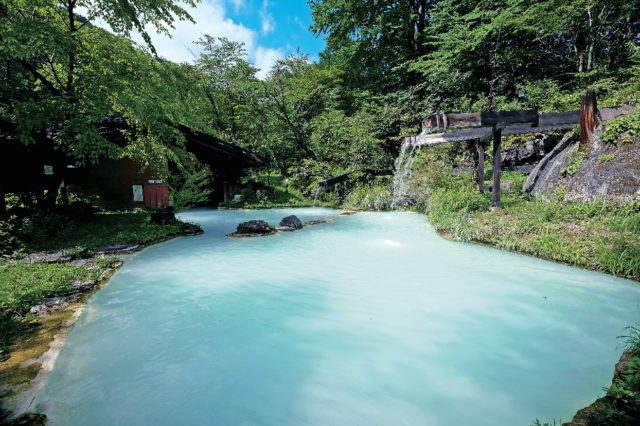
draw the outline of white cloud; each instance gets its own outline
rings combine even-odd
[[[275,25],[274,21],[273,16],[269,14],[264,12],[260,12],[261,20],[261,31],[263,35],[269,34],[275,30]]]
[[[285,54],[283,49],[267,48],[259,44],[258,32],[232,20],[227,18],[223,0],[205,0],[196,7],[189,7],[185,8],[196,22],[183,21],[175,22],[175,29],[170,30],[171,37],[158,34],[153,26],[147,26],[146,29],[159,56],[163,57],[174,62],[193,62],[200,51],[200,46],[192,43],[205,34],[217,37],[225,37],[233,41],[244,43],[248,54],[248,58],[260,70],[258,74],[259,78],[265,78],[275,60],[284,58]],[[263,19],[262,32],[266,33],[275,30],[275,25],[272,15],[268,15],[269,20],[266,27]],[[139,33],[132,33],[132,38],[137,44],[146,45]],[[244,7],[244,0],[230,0],[235,7]],[[107,28],[105,23],[96,21],[95,24]],[[262,6],[265,12],[269,2],[265,1]]]
[[[262,8],[259,13],[261,20],[261,31],[263,35],[269,34],[275,30],[275,22],[273,16],[267,12],[268,4],[268,0],[264,0],[263,3]]]
[[[230,0],[230,2],[234,5],[234,9],[237,11],[245,6],[245,4],[244,0]]]
[[[261,70],[257,74],[258,78],[262,79],[266,78],[267,75],[271,68],[277,60],[283,59],[285,55],[284,49],[279,49],[265,48],[259,45],[255,53],[255,66]]]
[[[234,41],[245,43],[248,52],[254,51],[257,37],[256,32],[240,24],[235,23],[230,19],[225,17],[226,12],[223,3],[219,0],[199,3],[196,8],[191,7],[185,8],[196,22],[182,21],[175,23],[175,29],[170,31],[172,37],[157,34],[152,25],[147,30],[158,55],[175,62],[192,62],[194,57],[191,50],[196,56],[199,52],[199,46],[192,43],[205,34],[217,37],[226,37]],[[134,34],[133,40],[141,44],[145,44],[139,34]]]

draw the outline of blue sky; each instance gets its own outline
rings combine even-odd
[[[306,0],[203,0],[194,8],[188,8],[189,13],[196,20],[195,24],[188,22],[178,22],[171,38],[157,35],[152,27],[148,29],[159,55],[176,62],[193,62],[193,56],[189,49],[197,55],[198,47],[191,42],[206,33],[213,36],[226,37],[232,40],[245,43],[249,60],[261,69],[259,76],[264,77],[274,61],[284,58],[295,51],[299,47],[303,53],[309,54],[313,60],[317,60],[319,52],[325,48],[325,41],[321,38],[316,38],[308,29],[311,24],[310,9]],[[133,35],[135,41],[142,43],[141,36]]]

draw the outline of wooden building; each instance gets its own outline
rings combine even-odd
[[[60,185],[78,187],[94,196],[96,203],[108,207],[132,207],[165,208],[172,204],[167,182],[154,171],[126,158],[116,160],[106,159],[96,165],[85,167],[76,167],[59,151],[55,150],[49,132],[34,133],[37,143],[26,145],[9,136],[0,136],[0,156],[4,161],[5,167],[0,168],[0,195],[6,193],[33,192],[39,197],[38,202],[47,202],[53,204]],[[187,150],[193,153],[201,163],[209,166],[214,178],[212,202],[217,203],[233,196],[234,189],[246,169],[264,164],[264,160],[256,155],[209,135],[193,131],[181,126],[178,130],[185,136]],[[121,118],[108,118],[100,126],[100,134],[107,139],[119,144],[126,143],[121,130],[129,130],[127,123]]]

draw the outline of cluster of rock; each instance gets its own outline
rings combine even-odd
[[[301,229],[305,226],[309,226],[321,223],[325,223],[329,220],[314,220],[306,222],[303,224],[298,217],[294,215],[290,215],[281,220],[278,226],[273,227],[263,220],[252,220],[240,223],[237,227],[236,232],[228,234],[226,236],[235,237],[251,237],[271,235],[277,232],[288,232]]]
[[[530,174],[522,190],[533,195],[567,187],[563,200],[573,202],[590,202],[600,198],[618,203],[626,203],[633,200],[640,200],[640,141],[636,138],[629,142],[605,143],[599,138],[604,128],[600,126],[596,130],[593,144],[581,152],[578,141],[568,133],[562,139],[536,166]],[[572,163],[576,163],[577,169],[573,174],[568,172],[568,168]]]
[[[67,306],[71,303],[75,303],[79,299],[80,293],[90,291],[98,284],[95,280],[81,281],[77,280],[72,283],[72,288],[76,293],[67,297],[61,297],[63,296],[48,298],[44,299],[43,303],[30,308],[29,313],[35,315],[44,315],[63,308]]]
[[[29,254],[21,260],[25,263],[34,263],[38,262],[47,263],[70,263],[76,266],[81,266],[91,261],[91,259],[88,259],[89,251],[87,247],[79,247],[74,249],[60,250],[44,251],[34,252]],[[108,245],[97,247],[94,251],[95,254],[121,254],[131,252],[139,248],[140,244],[132,244]]]

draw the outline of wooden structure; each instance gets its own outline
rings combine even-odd
[[[493,142],[493,165],[492,206],[500,207],[500,188],[502,136],[532,133],[540,133],[561,130],[580,124],[581,128],[581,145],[585,146],[593,141],[593,134],[598,122],[611,119],[632,112],[632,107],[609,108],[597,109],[594,90],[588,90],[582,97],[582,106],[580,111],[576,111],[542,114],[532,110],[520,111],[465,113],[438,113],[426,118],[423,122],[423,132],[418,136],[405,138],[405,143],[414,146],[430,145],[448,142],[469,141],[476,141],[478,153],[478,188],[481,192],[485,189],[484,182],[485,141],[491,137]],[[442,130],[438,133],[433,133],[434,130]],[[447,131],[456,128],[461,130]]]
[[[66,186],[75,185],[99,196],[99,204],[116,207],[145,206],[149,208],[164,208],[170,205],[169,189],[166,181],[154,171],[126,158],[115,160],[103,159],[95,166],[75,167],[61,151],[55,149],[51,138],[56,134],[55,129],[31,133],[37,143],[26,145],[10,136],[15,128],[8,123],[0,122],[0,156],[17,166],[0,168],[0,199],[4,201],[3,193],[35,193],[39,202],[54,204],[58,189],[63,181]],[[177,128],[185,136],[185,147],[202,163],[209,166],[214,177],[213,202],[227,200],[246,169],[264,164],[265,160],[250,152],[211,136],[183,127]],[[127,143],[122,132],[133,130],[123,118],[111,117],[104,120],[98,127],[101,136],[121,146]],[[0,202],[0,215],[5,207]]]
[[[362,169],[357,170],[352,170],[343,174],[328,178],[317,183],[317,187],[322,188],[328,188],[333,186],[339,183],[346,181],[352,173],[359,171],[372,176],[388,176],[393,175],[393,171],[391,170]]]

